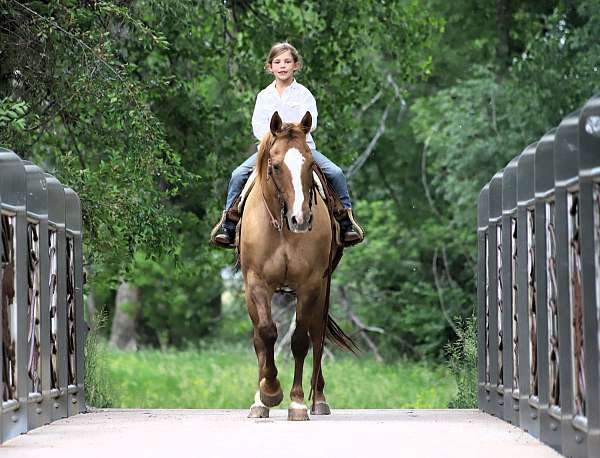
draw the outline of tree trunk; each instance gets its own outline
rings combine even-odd
[[[500,75],[504,75],[507,71],[511,64],[512,38],[511,40],[510,32],[512,24],[512,7],[511,0],[496,0],[496,13],[497,35],[497,45],[496,49]]]
[[[118,288],[115,301],[115,313],[112,323],[110,343],[121,349],[126,350],[137,350],[136,323],[136,318],[139,307],[139,289],[135,286],[123,281]]]

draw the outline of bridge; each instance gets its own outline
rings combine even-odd
[[[201,452],[210,456],[262,455],[324,455],[365,456],[370,454],[416,456],[549,456],[600,457],[600,98],[594,98],[509,162],[481,191],[478,204],[478,410],[334,410],[330,417],[313,417],[309,423],[288,423],[286,411],[273,410],[270,419],[246,419],[247,410],[92,410],[85,406],[85,373],[84,346],[87,330],[83,315],[83,273],[81,204],[76,193],[31,163],[21,160],[12,151],[0,149],[0,217],[2,269],[0,326],[2,389],[0,436],[2,457],[57,456],[72,452],[95,456],[132,454],[146,457]]]
[[[381,456],[428,457],[435,458],[452,456],[480,458],[483,450],[487,458],[497,458],[509,456],[535,458],[554,458],[560,455],[521,430],[487,414],[474,410],[333,410],[331,416],[312,417],[309,422],[287,422],[287,410],[272,409],[268,419],[247,419],[248,410],[122,410],[111,409],[67,418],[8,441],[0,450],[4,458],[55,458],[84,453],[88,456],[137,456],[146,458],[172,456],[240,457],[245,456],[304,458],[308,456],[321,457],[356,457]]]

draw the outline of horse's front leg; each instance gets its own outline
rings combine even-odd
[[[267,408],[276,406],[281,403],[283,396],[280,384],[277,378],[277,371],[274,360],[274,347],[277,337],[277,329],[272,319],[270,303],[274,292],[261,278],[252,271],[247,271],[245,277],[245,294],[249,315],[252,321],[254,330],[254,345],[258,361],[259,371],[259,388],[253,407],[262,405]],[[267,416],[268,412],[264,415],[264,409],[260,412],[260,409],[251,409],[251,416]],[[263,415],[253,415],[253,410],[259,413],[263,413]]]

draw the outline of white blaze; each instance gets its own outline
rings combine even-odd
[[[292,211],[292,216],[295,216],[298,221],[301,222],[302,211],[302,207],[304,196],[301,179],[301,173],[302,165],[305,159],[297,148],[291,148],[285,153],[284,162],[290,171],[292,178],[292,182],[294,190],[294,201]]]

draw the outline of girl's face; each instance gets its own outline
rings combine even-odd
[[[273,74],[277,81],[285,82],[286,83],[292,79],[295,71],[298,69],[298,63],[294,61],[294,58],[289,50],[280,54],[274,58],[269,66],[269,69]]]

